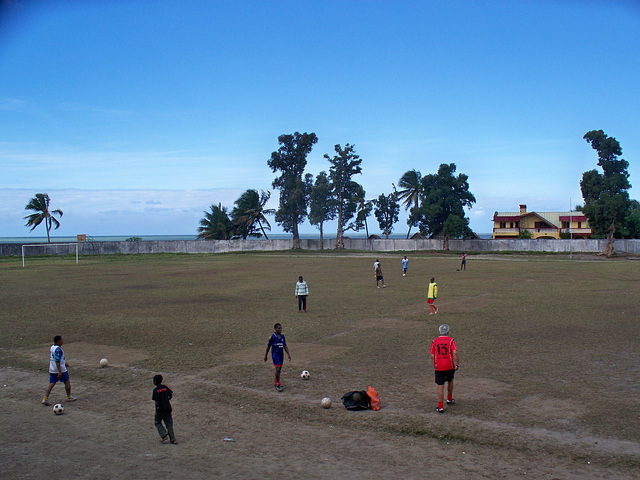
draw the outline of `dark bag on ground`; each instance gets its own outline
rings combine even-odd
[[[351,410],[355,411],[360,410],[370,409],[371,400],[369,396],[366,391],[351,391],[343,395],[341,399],[343,404],[347,410]]]

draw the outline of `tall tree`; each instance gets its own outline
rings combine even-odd
[[[51,228],[58,229],[60,226],[60,222],[54,217],[56,216],[63,217],[63,213],[60,209],[49,210],[50,202],[50,198],[47,193],[38,193],[33,197],[25,207],[25,210],[36,212],[24,217],[27,221],[26,226],[31,227],[30,231],[32,231],[44,221],[47,233],[47,238],[49,243],[51,242],[50,237],[50,232]]]
[[[402,203],[406,210],[413,209],[417,210],[419,207],[419,198],[421,190],[421,180],[422,176],[420,171],[414,170],[409,170],[403,174],[398,183],[400,189],[397,193],[397,198]],[[411,228],[417,224],[411,222],[411,215],[407,221],[409,228],[407,234],[407,238],[409,238]]]
[[[374,201],[375,208],[374,213],[378,221],[379,226],[386,239],[388,239],[390,234],[393,230],[393,226],[398,220],[398,218],[400,207],[396,200],[395,194],[386,195],[382,194]]]
[[[198,238],[201,238],[209,240],[221,240],[230,239],[233,234],[233,225],[227,211],[226,207],[222,207],[220,203],[216,205],[211,204],[209,212],[205,211],[204,216],[200,221],[200,227],[198,227]]]
[[[344,245],[343,237],[347,223],[355,214],[357,207],[356,196],[359,184],[352,180],[353,176],[362,172],[361,165],[362,160],[355,152],[354,145],[346,144],[343,149],[339,144],[335,144],[334,148],[335,154],[332,159],[328,154],[323,155],[331,164],[329,176],[331,192],[335,201],[337,213],[337,223],[336,248],[343,249]]]
[[[640,203],[636,200],[630,200],[630,208],[627,216],[625,221],[625,225],[628,232],[628,238],[640,238]]]
[[[419,226],[421,233],[426,236],[444,235],[446,249],[448,238],[452,237],[456,238],[472,233],[468,225],[469,221],[465,215],[464,208],[472,206],[476,200],[469,190],[468,176],[464,174],[454,175],[456,171],[456,164],[441,164],[437,173],[424,176],[421,180],[420,206],[412,209],[410,220]]]
[[[373,201],[365,199],[366,193],[362,186],[358,185],[357,193],[355,194],[356,210],[356,215],[352,222],[346,227],[345,231],[348,230],[360,231],[364,226],[367,239],[369,236],[367,220],[373,209]]]
[[[628,190],[631,186],[628,180],[629,175],[627,170],[629,165],[627,161],[618,157],[623,153],[618,141],[614,137],[609,137],[601,130],[593,130],[586,133],[583,138],[587,141],[598,154],[598,165],[602,168],[603,174],[594,169],[583,173],[580,184],[584,202],[583,211],[596,236],[607,236],[607,244],[605,248],[605,254],[609,256],[613,255],[613,246],[614,238],[623,235],[626,217],[631,209]]]
[[[331,220],[335,218],[335,202],[332,201],[331,188],[330,190],[329,180],[325,171],[321,171],[317,176],[311,191],[310,199],[309,220],[312,225],[317,225],[320,232],[321,248],[323,248],[323,228],[324,222]]]
[[[271,227],[265,215],[275,213],[274,209],[266,209],[265,207],[271,196],[270,192],[263,191],[259,192],[254,189],[248,189],[234,202],[235,206],[232,211],[231,218],[236,230],[236,234],[240,235],[244,239],[250,236],[260,237],[262,234],[267,240],[268,238],[264,227],[270,231]]]
[[[273,188],[280,190],[279,205],[275,217],[277,223],[281,225],[284,231],[293,233],[293,248],[300,248],[298,225],[303,222],[307,214],[307,208],[313,179],[310,173],[303,177],[308,155],[318,140],[314,133],[295,133],[291,135],[282,135],[278,137],[280,148],[272,153],[267,165],[275,172],[280,171],[281,175],[273,181]]]

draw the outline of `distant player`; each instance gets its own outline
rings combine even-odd
[[[154,423],[161,438],[163,444],[168,438],[172,444],[177,444],[173,430],[172,413],[172,408],[170,401],[172,398],[172,390],[168,387],[162,384],[163,380],[162,375],[154,375],[153,380],[155,387],[152,394],[152,400],[155,401],[155,410]]]
[[[460,270],[466,270],[466,256],[467,256],[465,252],[463,252],[463,253],[460,258],[461,258],[461,263]]]
[[[68,370],[69,364],[66,363],[65,354],[61,347],[64,342],[62,337],[58,335],[53,338],[53,344],[50,349],[49,380],[49,384],[42,402],[43,405],[50,407],[51,403],[48,399],[53,388],[57,382],[62,382],[64,383],[67,396],[67,401],[74,401],[78,399],[71,395],[71,387]]]
[[[298,303],[299,313],[303,311],[306,313],[307,299],[308,294],[309,296],[309,291],[308,284],[304,281],[302,276],[299,276],[299,280],[296,284],[295,289],[295,295],[298,299]]]
[[[379,259],[376,259],[373,265],[374,277],[375,280],[377,274],[376,274],[380,261],[379,263]]]
[[[436,411],[440,413],[444,413],[444,384],[447,383],[447,404],[452,405],[456,402],[453,397],[454,379],[455,372],[459,367],[459,358],[456,344],[454,339],[448,335],[450,329],[448,325],[443,324],[439,326],[439,336],[434,339],[431,346],[430,351],[435,370],[435,382],[437,386],[438,405]]]
[[[409,260],[407,259],[406,255],[405,255],[401,262],[402,262],[403,277],[404,275],[405,277],[407,273]]]
[[[433,276],[430,281],[428,288],[428,300],[427,300],[430,310],[430,315],[437,314],[439,309],[435,306],[435,301],[437,297],[438,287]]]
[[[284,360],[284,352],[286,352],[289,361],[291,361],[291,357],[287,346],[285,337],[282,333],[282,327],[280,323],[276,323],[274,326],[274,332],[269,339],[264,358],[266,363],[269,350],[271,349],[273,364],[275,368],[275,387],[279,392],[283,390],[280,380],[280,376]]]
[[[380,287],[379,283],[382,282],[382,287],[385,288],[386,286],[384,282],[383,274],[381,268],[380,262],[378,260],[377,263],[377,267],[376,265],[375,275],[377,288],[381,288]]]

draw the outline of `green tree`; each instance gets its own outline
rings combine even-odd
[[[268,165],[274,172],[282,172],[273,182],[272,186],[280,191],[279,204],[275,217],[277,223],[281,225],[284,231],[293,233],[293,248],[300,248],[298,225],[303,222],[307,215],[307,208],[313,180],[312,175],[308,174],[303,177],[308,155],[318,140],[314,133],[295,133],[291,135],[282,135],[278,137],[280,148],[272,153]]]
[[[58,229],[60,226],[60,222],[54,217],[56,216],[63,217],[63,213],[60,209],[49,210],[50,202],[50,198],[47,193],[38,193],[33,197],[25,207],[25,210],[36,212],[24,217],[27,221],[26,226],[31,227],[30,231],[32,231],[44,221],[47,233],[47,238],[49,243],[51,242],[50,237],[50,232],[51,228]]]
[[[374,201],[375,208],[374,213],[378,221],[379,226],[386,239],[388,239],[390,233],[392,233],[394,224],[398,221],[398,218],[400,207],[395,198],[395,194],[386,195],[382,194]]]
[[[234,207],[231,213],[232,222],[235,228],[235,233],[245,239],[250,236],[259,237],[262,235],[268,239],[265,229],[272,229],[266,217],[266,215],[276,212],[272,209],[266,209],[265,207],[271,196],[270,192],[263,191],[259,192],[254,189],[247,189],[234,203]]]
[[[355,196],[356,208],[356,215],[353,221],[349,224],[345,230],[349,230],[360,231],[364,226],[367,239],[369,236],[367,220],[373,209],[373,202],[365,199],[365,192],[362,186],[359,186],[358,192]]]
[[[200,227],[198,227],[198,238],[201,238],[209,240],[221,240],[230,239],[233,235],[233,225],[227,211],[227,209],[219,204],[217,206],[212,204],[209,212],[205,211],[204,213],[205,217],[200,220]]]
[[[358,191],[359,184],[351,179],[353,176],[362,172],[361,164],[362,160],[355,152],[354,146],[349,144],[345,145],[344,150],[338,143],[334,147],[336,154],[332,158],[327,154],[324,155],[331,165],[329,174],[331,193],[334,199],[336,205],[337,221],[336,248],[344,249],[344,244],[343,237],[346,226],[349,221],[355,214],[357,207],[357,202],[356,198]]]
[[[314,184],[311,190],[309,214],[309,220],[312,225],[317,225],[320,232],[321,248],[323,244],[323,228],[324,222],[335,219],[335,202],[332,201],[331,188],[330,190],[329,180],[325,171],[321,171],[317,176]]]
[[[464,174],[454,175],[456,171],[456,164],[441,164],[437,173],[424,176],[421,180],[422,188],[420,194],[420,207],[411,209],[410,222],[418,225],[422,234],[426,236],[434,236],[443,235],[445,239],[445,248],[447,248],[449,237],[458,238],[472,233],[468,225],[469,221],[465,215],[464,208],[472,206],[475,202],[475,198],[469,190],[468,176]]]
[[[598,164],[602,169],[602,173],[594,169],[583,173],[582,179],[580,183],[582,195],[584,200],[583,212],[587,218],[595,236],[607,236],[607,243],[604,253],[608,256],[612,256],[614,238],[624,236],[626,220],[631,208],[628,190],[631,186],[628,180],[629,175],[627,170],[629,165],[626,160],[618,157],[623,153],[619,143],[614,137],[609,137],[601,130],[593,130],[586,133],[583,138],[587,141],[598,154]]]
[[[636,200],[630,200],[630,207],[625,221],[625,225],[628,232],[628,238],[640,238],[640,203]]]
[[[411,209],[416,211],[419,207],[419,199],[422,186],[421,181],[422,176],[420,171],[414,170],[409,170],[403,174],[398,182],[398,186],[401,190],[397,192],[397,198],[402,203],[405,208],[405,211]],[[407,234],[407,238],[409,238],[411,228],[418,225],[412,222],[411,215],[407,221],[409,228]]]

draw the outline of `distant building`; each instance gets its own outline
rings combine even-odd
[[[566,234],[574,238],[589,238],[593,231],[589,226],[586,218],[582,212],[527,212],[526,204],[521,204],[519,212],[495,212],[493,219],[494,224],[493,231],[493,239],[500,239],[517,238],[520,232],[529,231],[533,239],[541,238],[554,239],[560,239],[562,234]]]

